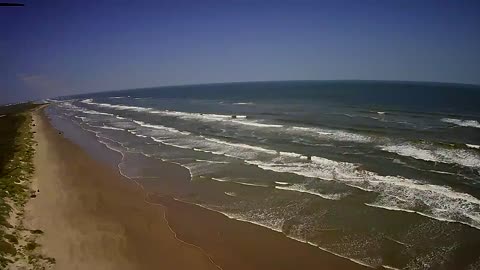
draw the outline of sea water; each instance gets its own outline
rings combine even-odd
[[[194,203],[236,219],[251,222],[283,233],[288,237],[315,245],[330,252],[374,267],[383,266],[405,269],[479,269],[480,262],[480,87],[467,85],[403,82],[344,81],[289,81],[215,84],[165,87],[108,92],[55,99],[47,111],[49,115],[71,121],[110,148],[122,153],[122,173],[142,183],[163,183],[162,172],[154,168],[146,169],[148,160],[161,160],[175,163],[189,169],[191,180],[181,185],[168,185],[168,193],[181,200]]]

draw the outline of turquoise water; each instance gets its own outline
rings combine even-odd
[[[98,141],[117,151],[122,152],[124,157],[119,167],[124,174],[135,178],[155,192],[172,194],[179,199],[198,204],[231,217],[283,232],[289,237],[315,245],[331,252],[371,266],[385,266],[404,269],[477,269],[480,265],[480,122],[480,88],[475,86],[431,83],[333,81],[322,82],[308,81],[304,82],[278,82],[240,83],[137,89],[61,98],[48,111],[50,115],[72,121],[84,131],[95,135]],[[189,169],[193,180],[187,183],[172,183],[160,177],[162,173],[149,165],[149,160],[168,160]]]

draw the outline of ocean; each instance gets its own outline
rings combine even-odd
[[[230,83],[164,87],[106,92],[53,99],[46,112],[53,122],[67,121],[75,124],[78,132],[93,135],[98,142],[123,155],[118,167],[121,173],[155,192],[171,195],[179,200],[199,205],[233,218],[283,232],[286,236],[365,265],[401,269],[480,269],[480,86],[435,83],[364,81],[288,81],[270,82]],[[189,169],[191,180],[185,183],[170,183],[155,166],[148,165],[153,159],[171,162]]]

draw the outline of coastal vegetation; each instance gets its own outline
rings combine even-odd
[[[32,131],[33,122],[31,112],[40,105],[30,103],[19,104],[0,107],[0,268],[5,269],[11,267],[17,268],[21,266],[25,269],[48,269],[54,262],[54,258],[48,258],[35,251],[38,246],[37,239],[43,232],[37,229],[33,230],[25,228],[23,220],[25,212],[25,206],[28,200],[36,196],[36,191],[31,190],[31,183],[34,170],[33,159],[35,152],[34,130]]]

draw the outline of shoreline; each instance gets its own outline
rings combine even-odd
[[[39,238],[40,245],[39,252],[56,259],[55,269],[153,269],[159,267],[169,269],[218,269],[202,251],[178,241],[171,232],[163,216],[164,208],[146,205],[143,201],[143,192],[131,182],[127,181],[115,170],[92,159],[83,149],[66,138],[52,126],[43,112],[39,111],[33,115],[36,126],[35,139],[38,143],[34,161],[36,170],[34,178],[39,190],[37,197],[30,200],[26,208],[25,226],[43,229],[44,234]]]
[[[129,179],[144,190],[144,202],[165,208],[165,218],[172,232],[178,240],[201,249],[206,253],[215,264],[224,269],[315,269],[319,268],[336,269],[368,269],[372,268],[356,261],[287,236],[280,232],[245,221],[232,218],[220,212],[192,203],[175,200],[169,192],[170,186],[158,184],[153,187],[148,183],[141,183],[136,179],[129,178],[121,172],[120,165],[124,157],[123,153],[95,140],[95,143],[102,146],[106,151],[113,152],[122,156],[115,168],[124,178]],[[159,180],[167,178],[170,184],[177,185],[191,181],[191,174],[188,168],[172,162],[156,160],[155,166],[161,168],[161,175],[155,178]],[[64,135],[66,138],[76,136],[67,130]],[[91,156],[96,152],[85,150]],[[247,230],[249,234],[237,235]],[[295,259],[303,257],[302,261]],[[192,229],[191,224],[196,224]]]
[[[177,241],[200,250],[217,269],[315,269],[319,268],[336,269],[370,269],[363,265],[310,244],[290,238],[283,234],[261,226],[231,218],[224,214],[192,203],[178,201],[168,196],[162,196],[144,191],[144,186],[135,180],[122,175],[118,167],[116,173],[122,178],[129,179],[142,189],[142,201],[147,208],[149,203],[156,208],[163,208],[163,218],[170,232]],[[158,161],[166,168],[166,173],[158,177],[182,177],[181,181],[190,181],[190,172],[182,166],[164,161]],[[56,140],[62,140],[71,147],[82,148],[58,132],[43,111],[40,117],[50,131],[56,135]],[[91,159],[91,153],[82,149],[85,153]],[[190,224],[196,224],[193,229]],[[95,163],[102,163],[95,159]],[[109,183],[116,185],[120,183]]]

